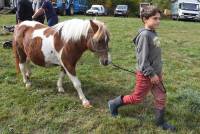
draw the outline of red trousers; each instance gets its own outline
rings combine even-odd
[[[136,104],[142,102],[145,97],[148,93],[150,91],[151,91],[154,97],[154,100],[155,108],[158,109],[162,110],[161,109],[165,108],[166,98],[166,93],[163,91],[165,90],[162,84],[161,83],[157,85],[153,85],[150,80],[150,78],[145,76],[140,72],[138,71],[136,74],[136,84],[133,93],[132,93],[129,95],[124,96],[122,100],[124,105],[131,104]],[[160,80],[162,81],[162,79],[160,76]]]

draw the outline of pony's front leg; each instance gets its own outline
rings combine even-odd
[[[71,75],[68,71],[67,74],[72,82],[74,86],[74,87],[77,91],[80,99],[81,100],[83,105],[85,108],[89,108],[92,107],[92,106],[88,100],[86,98],[83,92],[81,87],[81,83],[77,77],[78,76],[75,76]]]
[[[57,82],[58,92],[63,93],[65,92],[63,86],[63,81],[64,77],[66,74],[64,70],[65,69],[61,69],[59,76],[59,78]]]

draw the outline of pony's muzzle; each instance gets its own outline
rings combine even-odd
[[[104,65],[105,66],[106,66],[112,63],[111,55],[108,53],[108,56],[109,57],[105,58],[100,59],[100,64]]]
[[[105,59],[101,59],[99,60],[101,65],[107,66],[108,64],[108,59],[103,60]]]

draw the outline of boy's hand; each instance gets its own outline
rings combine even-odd
[[[154,76],[150,78],[152,84],[159,84],[160,80],[161,79],[157,76],[159,75],[154,75]]]

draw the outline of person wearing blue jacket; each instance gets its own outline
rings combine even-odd
[[[40,9],[42,5],[44,0],[33,0],[32,7],[34,11],[35,14],[38,10],[39,9]],[[45,16],[44,12],[43,14],[39,15],[38,17],[34,18],[34,20],[39,22],[43,24],[44,24]]]
[[[48,0],[44,0],[42,4],[41,8],[37,9],[39,10],[31,17],[34,19],[41,15],[41,14],[45,13],[46,18],[47,20],[48,26],[52,26],[58,23],[58,17],[53,7],[52,3]]]

